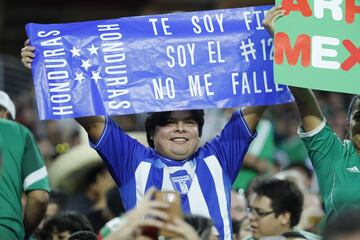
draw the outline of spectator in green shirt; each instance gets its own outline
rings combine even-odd
[[[360,95],[355,96],[350,104],[348,111],[347,122],[349,139],[342,141],[327,123],[316,99],[312,91],[308,89],[290,87],[291,91],[295,98],[300,114],[302,121],[302,126],[298,128],[298,133],[303,140],[314,168],[318,181],[321,195],[325,205],[325,210],[328,220],[336,215],[348,205],[360,205],[360,165]],[[284,15],[284,12],[279,5],[269,11],[263,23],[270,33],[274,34],[274,23],[276,19]]]
[[[47,172],[45,165],[38,146],[33,136],[29,130],[22,125],[8,119],[15,119],[15,109],[14,105],[6,93],[0,91],[0,144],[2,151],[2,165],[0,173],[0,239],[4,240],[27,239],[36,228],[43,217],[47,208],[49,187]],[[26,195],[26,203],[24,210],[21,202],[23,191]]]

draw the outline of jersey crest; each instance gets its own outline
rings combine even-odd
[[[186,170],[180,170],[170,174],[170,178],[173,186],[175,190],[181,194],[187,194],[191,185],[192,180],[191,177]]]

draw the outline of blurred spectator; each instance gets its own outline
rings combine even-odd
[[[15,119],[15,106],[11,100],[5,92],[0,91],[0,143],[2,151],[2,157],[3,163],[1,168],[0,177],[0,239],[27,239],[37,227],[45,213],[48,202],[49,183],[48,182],[47,171],[40,153],[39,148],[31,132],[24,126],[15,122],[1,118]],[[22,193],[26,193],[24,210],[22,203]]]
[[[231,207],[230,212],[232,221],[232,225],[233,229],[234,239],[241,239],[250,235],[251,235],[250,228],[250,224],[249,220],[247,216],[247,200],[242,189],[238,191],[232,190],[231,193]]]
[[[103,163],[100,163],[88,170],[85,176],[81,181],[86,185],[82,187],[81,191],[70,197],[67,205],[65,209],[71,210],[78,211],[85,214],[92,210],[100,209],[104,209],[106,206],[106,194],[108,190],[112,188],[115,184]]]
[[[238,189],[243,189],[247,190],[248,185],[253,178],[260,174],[270,174],[273,172],[272,165],[274,160],[274,156],[276,148],[274,141],[274,130],[271,121],[263,118],[259,122],[257,128],[257,137],[252,141],[244,158],[242,167],[231,188]],[[205,120],[203,130],[204,133],[201,139],[202,144],[208,141],[217,135],[218,135],[230,118],[232,113],[236,109],[212,109],[205,111],[206,122]]]
[[[237,191],[233,190],[231,192],[231,207],[230,212],[232,220],[238,221],[240,222],[246,218],[247,202],[245,195],[244,197],[244,192],[241,190]]]
[[[120,215],[125,212],[125,209],[122,203],[122,201],[121,196],[117,187],[115,185],[113,188],[109,189],[107,193],[106,194],[106,205],[108,209],[112,215],[112,219],[113,218]]]
[[[119,216],[125,212],[120,195],[120,194],[116,186],[114,186],[114,187],[108,190],[106,194],[106,207],[104,208],[94,209],[90,211],[86,214],[87,217],[91,223],[94,229],[94,232],[98,232],[108,221],[118,216]]]
[[[337,215],[326,227],[323,233],[323,240],[360,240],[360,208],[350,208],[344,210]]]
[[[44,224],[43,228],[39,234],[39,240],[56,240],[67,239],[72,234],[78,231],[88,231],[93,232],[93,229],[89,221],[83,214],[71,211],[66,212],[61,212],[47,220]]]
[[[238,189],[247,189],[250,182],[258,175],[269,175],[273,173],[273,169],[272,167],[274,159],[275,150],[274,135],[274,130],[270,121],[266,119],[261,119],[256,129],[258,135],[251,143],[247,152],[244,158],[243,165],[236,179],[233,184],[233,188]]]
[[[216,230],[211,219],[202,216],[194,215],[185,215],[184,218],[185,222],[192,226],[199,236],[199,240],[214,240],[219,239],[217,230]]]
[[[292,170],[296,171],[302,175],[303,184],[306,189],[310,190],[312,183],[314,174],[313,173],[313,169],[311,165],[311,168],[303,162],[294,162],[284,168],[284,170]]]
[[[39,225],[38,228],[37,232],[41,229],[42,229],[44,222],[46,221],[53,216],[64,210],[64,207],[66,203],[67,199],[67,195],[64,193],[60,191],[56,190],[52,190],[49,195],[49,199],[48,204],[45,215]]]

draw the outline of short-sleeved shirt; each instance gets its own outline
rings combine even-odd
[[[162,190],[176,191],[180,193],[183,211],[187,213],[196,214],[211,218],[217,228],[222,239],[232,239],[232,233],[230,213],[230,197],[231,185],[235,179],[242,163],[243,158],[251,141],[255,136],[248,128],[240,111],[236,111],[221,133],[202,147],[188,159],[181,161],[177,161],[163,157],[151,148],[147,148],[123,132],[110,118],[106,118],[105,128],[99,141],[95,144],[90,143],[97,151],[104,161],[118,186],[126,209],[133,208],[143,197],[146,191],[152,186]]]
[[[300,127],[298,132],[308,150],[310,158],[314,167],[319,185],[321,195],[325,204],[325,210],[327,219],[334,217],[340,210],[353,204],[360,206],[360,156],[356,151],[351,141],[347,140],[343,141],[337,136],[324,120],[317,128],[310,132],[304,132]]]
[[[29,130],[16,122],[0,119],[0,140],[2,160],[0,171],[0,239],[23,239],[25,234],[23,223],[23,210],[21,202],[22,193],[34,190],[39,190],[50,191],[47,173],[44,162],[37,144],[33,136]]]
[[[254,140],[250,145],[247,153],[257,157],[261,161],[267,161],[270,166],[272,167],[275,150],[274,134],[274,130],[270,121],[265,119],[259,121],[257,128],[257,136]],[[249,184],[259,173],[254,169],[244,166],[238,174],[238,175],[232,186],[235,189],[242,189],[247,190]]]

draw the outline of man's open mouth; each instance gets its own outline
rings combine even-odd
[[[189,140],[187,138],[181,137],[174,137],[176,138],[171,138],[171,141],[178,143],[181,143],[186,142]]]

